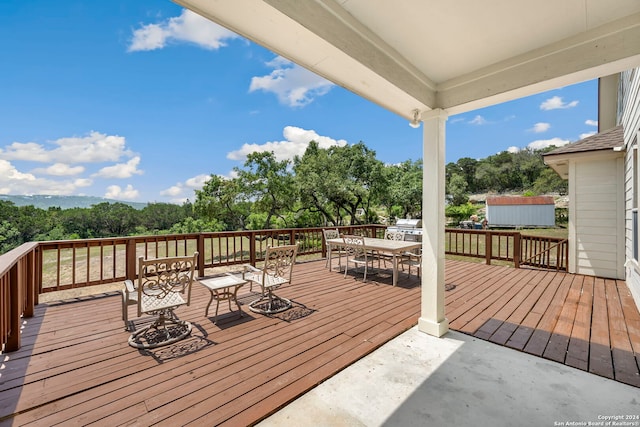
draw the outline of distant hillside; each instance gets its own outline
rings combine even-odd
[[[17,206],[27,206],[31,205],[37,208],[46,210],[50,207],[59,207],[62,209],[77,208],[89,208],[93,205],[106,202],[111,203],[115,203],[120,202],[131,206],[136,209],[142,209],[147,206],[147,203],[120,201],[116,200],[90,196],[68,196],[46,195],[0,195],[0,200],[4,200],[12,202]]]

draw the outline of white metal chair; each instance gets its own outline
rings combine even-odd
[[[191,291],[198,252],[191,256],[180,256],[150,259],[138,258],[138,277],[136,281],[126,280],[122,295],[123,319],[125,323],[125,328],[129,331],[128,310],[129,305],[137,305],[137,316],[148,315],[157,316],[151,324],[131,333],[129,340],[130,345],[137,348],[153,348],[173,343],[189,335],[191,331],[191,324],[176,317],[174,311],[178,307],[190,304]]]
[[[364,266],[364,273],[363,282],[366,281],[367,273],[369,264],[371,264],[371,268],[373,268],[373,262],[378,258],[369,252],[365,249],[365,237],[353,235],[343,235],[344,249],[346,253],[345,278],[346,278],[350,262],[357,267]]]
[[[408,275],[411,276],[411,268],[414,267],[416,268],[417,276],[420,277],[421,270],[422,264],[422,260],[421,249],[417,253],[409,252],[405,252],[401,257],[398,263],[402,266],[404,272],[404,266],[408,266]]]
[[[405,237],[405,233],[402,231],[396,231],[387,229],[385,230],[384,239],[389,240],[400,241],[404,241]],[[386,269],[386,261],[393,261],[393,256],[388,254],[380,253],[375,254],[378,259],[378,267],[380,267],[380,261],[381,259],[384,263]]]
[[[292,305],[290,300],[275,295],[273,291],[284,284],[291,283],[292,273],[298,249],[298,244],[293,245],[288,245],[268,247],[266,251],[264,266],[260,269],[250,265],[245,265],[245,270],[243,274],[243,278],[248,281],[259,284],[262,290],[262,297],[253,301],[248,306],[251,311],[264,314],[272,314],[281,312],[289,309]]]
[[[323,229],[323,235],[325,240],[326,252],[325,254],[326,260],[325,266],[328,266],[330,262],[329,255],[329,246],[326,242],[330,239],[336,239],[340,237],[340,233],[339,233],[338,229]],[[336,247],[334,246],[331,250],[330,256],[333,257],[337,254],[339,270],[340,272],[342,269],[341,262],[342,256],[346,254],[344,248],[340,247]]]

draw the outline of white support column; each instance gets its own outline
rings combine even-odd
[[[445,218],[444,213],[445,191],[445,127],[448,113],[441,109],[437,109],[423,114],[422,119],[424,124],[423,139],[423,188],[422,211],[423,237],[422,268],[421,315],[418,325],[420,331],[439,337],[444,335],[448,330],[448,322],[445,316],[445,304],[444,291],[445,287],[444,264],[444,236]]]

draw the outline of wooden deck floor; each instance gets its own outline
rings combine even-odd
[[[129,347],[120,314],[120,297],[111,294],[37,306],[36,316],[25,323],[21,350],[4,355],[0,367],[0,425],[30,425],[37,426],[98,424],[103,425],[251,425],[416,324],[420,309],[419,280],[402,275],[398,287],[391,287],[389,274],[373,275],[367,282],[326,270],[324,260],[296,265],[293,285],[281,289],[280,295],[294,299],[294,308],[272,318],[247,312],[241,320],[223,305],[217,326],[203,314],[209,292],[196,284],[192,306],[180,308],[178,315],[194,324],[193,336],[173,346],[144,352]],[[452,329],[639,387],[640,318],[624,281],[597,279],[592,277],[446,261],[446,312]],[[244,287],[243,302],[253,298]]]

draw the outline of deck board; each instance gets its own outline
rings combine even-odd
[[[217,324],[213,324],[213,316],[203,316],[210,294],[202,287],[195,284],[191,306],[179,309],[178,316],[194,323],[193,335],[175,345],[143,352],[129,347],[121,318],[120,295],[109,294],[36,306],[35,317],[27,320],[20,350],[10,354],[0,371],[0,425],[50,426],[56,424],[86,425],[92,423],[116,425],[252,425],[416,324],[420,313],[420,280],[401,271],[397,287],[392,287],[389,271],[371,275],[364,284],[360,273],[327,271],[324,260],[297,264],[293,283],[280,289],[279,294],[295,301],[292,310],[269,317],[248,312],[245,305],[258,295],[244,286],[240,295],[244,316],[239,318],[236,306],[221,305]],[[640,346],[640,316],[625,282],[530,269],[520,269],[446,260],[446,313],[452,329],[636,386],[640,387],[638,363]],[[132,306],[128,314],[138,328],[145,324],[149,318],[137,319]]]

